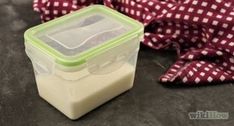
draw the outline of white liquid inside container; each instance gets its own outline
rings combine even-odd
[[[81,79],[75,81],[71,81],[64,79],[68,74],[57,70],[55,74],[47,75],[40,74],[36,76],[37,84],[40,96],[62,112],[70,118],[72,119],[76,119],[95,108],[114,97],[129,89],[133,86],[134,75],[135,73],[135,68],[131,64],[126,63],[117,70],[107,74],[99,75],[90,75]],[[81,74],[84,74],[88,71],[85,69],[81,71],[69,74],[70,78],[75,78]],[[62,75],[64,78],[61,78]]]

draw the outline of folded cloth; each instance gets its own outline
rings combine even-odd
[[[33,6],[34,10],[40,13],[42,21],[48,21],[60,16],[64,15],[73,11],[92,4],[103,4],[139,21],[143,23],[145,27],[144,41],[142,43],[154,49],[164,49],[169,47],[173,47],[177,50],[178,58],[176,62],[169,69],[165,74],[160,77],[160,82],[165,83],[170,83],[199,84],[203,84],[223,82],[234,82],[234,5],[234,0],[34,0]]]

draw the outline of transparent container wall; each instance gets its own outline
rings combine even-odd
[[[37,48],[36,48],[30,44],[26,42],[25,43],[25,51],[28,56],[30,59],[32,63],[34,69],[35,75],[42,74],[46,75],[53,74],[55,64],[54,59],[47,55]]]
[[[139,41],[138,37],[133,39],[129,40],[126,42],[110,49],[103,53],[92,58],[88,59],[86,63],[82,65],[67,69],[69,68],[57,64],[55,71],[55,74],[60,77],[66,80],[71,81],[75,81],[80,79],[84,77],[88,77],[90,75],[101,75],[110,74],[110,73],[115,71],[122,67],[122,66],[127,64],[130,65],[135,69],[136,61],[139,48]],[[78,75],[76,76],[72,76],[71,74]]]
[[[71,20],[66,23],[61,24],[46,30],[42,33],[37,34],[37,37],[50,46],[63,54],[67,56],[76,56],[85,51],[93,47],[99,46],[107,41],[123,34],[130,30],[130,27],[115,20],[105,15],[96,13],[97,14],[93,14],[85,16],[75,20],[75,19]]]
[[[79,79],[81,79],[87,77],[91,75],[102,75],[109,74],[119,69],[123,66],[127,64],[131,66],[131,67],[135,69],[138,51],[139,49],[139,38],[136,37],[115,47],[114,47],[99,55],[87,60],[87,63],[78,66],[72,67],[66,67],[56,63],[54,59],[47,55],[37,48],[26,42],[25,45],[26,49],[25,49],[27,54],[31,60],[32,62],[35,73],[35,76],[54,76],[58,79],[62,79],[68,81],[77,81],[78,83]]]

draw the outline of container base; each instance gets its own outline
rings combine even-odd
[[[55,75],[38,75],[36,78],[38,88],[40,96],[64,114],[69,118],[73,120],[77,119],[92,110],[111,99],[128,90],[132,88],[134,79],[135,70],[133,66],[126,64],[119,69],[111,73],[104,75],[91,75],[85,78],[75,81],[66,81]]]

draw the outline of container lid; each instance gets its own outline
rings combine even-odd
[[[74,66],[82,63],[93,56],[103,52],[105,50],[119,44],[124,40],[133,36],[142,34],[143,30],[143,26],[138,22],[128,17],[121,14],[116,11],[101,5],[93,5],[95,6],[90,6],[48,22],[37,26],[30,29],[25,32],[25,40],[33,45],[38,48],[55,58],[57,63],[67,66]]]

